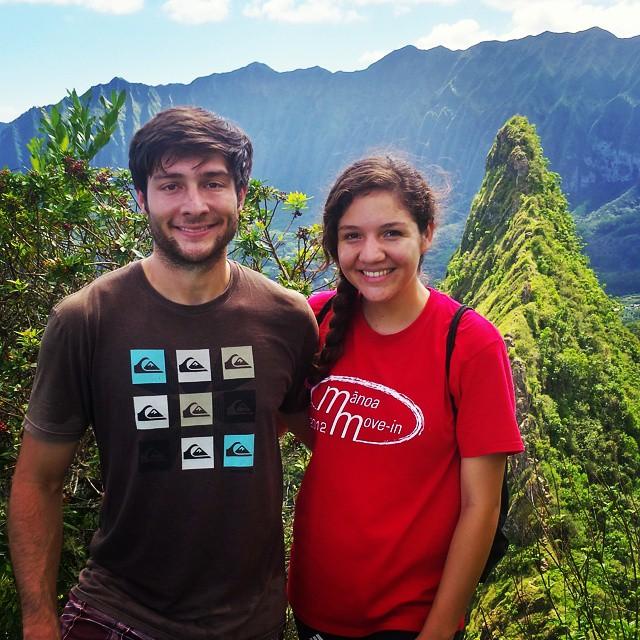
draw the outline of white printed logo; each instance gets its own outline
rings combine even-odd
[[[138,396],[133,398],[134,404],[135,421],[137,429],[150,429],[169,428],[169,423],[168,400],[166,395],[159,395],[157,396]]]
[[[223,377],[224,380],[231,379],[255,378],[254,363],[252,346],[240,346],[238,347],[222,347],[221,350]]]
[[[180,406],[180,416],[181,426],[188,426],[209,425],[213,424],[213,398],[212,393],[197,393],[195,394],[180,394],[179,398]]]
[[[311,392],[312,417],[310,418],[311,428],[319,432],[343,439],[347,438],[359,443],[375,445],[394,445],[410,440],[424,432],[424,416],[421,409],[410,398],[399,392],[384,385],[349,376],[329,376],[313,388]]]
[[[201,469],[209,469],[214,468],[214,450],[213,437],[207,437],[181,438],[182,470]]]
[[[178,378],[178,382],[187,382],[210,381],[211,377],[210,357],[208,348],[198,350],[176,350],[176,355]]]

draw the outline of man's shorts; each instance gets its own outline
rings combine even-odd
[[[133,629],[129,626],[113,618],[109,615],[76,598],[71,594],[60,618],[61,626],[62,640],[155,640],[152,636],[140,631]]]

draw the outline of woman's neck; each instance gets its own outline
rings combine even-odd
[[[407,292],[401,298],[382,302],[370,302],[362,297],[362,308],[364,316],[369,326],[375,331],[383,335],[398,333],[413,323],[422,312],[430,295],[429,290],[417,279],[416,286]]]

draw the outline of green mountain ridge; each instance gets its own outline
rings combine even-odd
[[[638,638],[640,603],[638,575],[640,540],[640,340],[620,321],[618,305],[605,294],[585,256],[556,174],[550,172],[534,127],[524,117],[515,116],[499,131],[487,159],[485,177],[471,208],[460,246],[449,265],[443,287],[456,298],[472,306],[495,323],[507,340],[514,373],[518,418],[528,451],[514,459],[510,470],[514,493],[509,526],[516,549],[479,593],[469,629],[469,638]]]

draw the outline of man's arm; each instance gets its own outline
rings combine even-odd
[[[280,436],[288,431],[294,434],[296,438],[312,450],[313,446],[315,433],[309,426],[308,410],[295,413],[288,413],[277,412],[278,432]]]
[[[461,513],[450,546],[442,577],[430,613],[417,640],[450,640],[456,632],[458,623],[464,615],[486,562],[495,533],[500,509],[500,498],[506,457],[503,453],[471,458],[462,458],[461,463]]]
[[[8,526],[11,557],[15,577],[21,602],[24,640],[54,640],[61,637],[56,605],[56,584],[62,539],[62,493],[65,474],[73,459],[78,442],[54,443],[40,440],[25,432],[13,479],[10,498]]]

